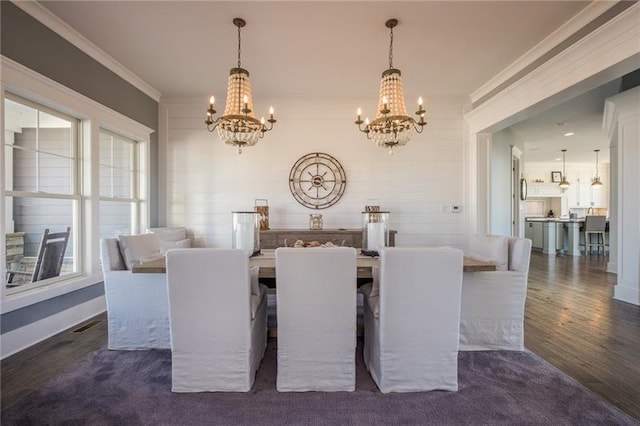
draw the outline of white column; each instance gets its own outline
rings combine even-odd
[[[543,254],[556,255],[556,222],[551,220],[543,223],[544,234],[543,247]]]
[[[617,273],[618,260],[617,259],[617,243],[618,239],[617,235],[618,229],[617,221],[618,205],[618,192],[617,184],[618,180],[617,176],[618,166],[617,156],[618,158],[617,131],[616,136],[611,139],[610,152],[609,183],[609,259],[607,265],[607,272],[613,273]]]
[[[581,254],[579,244],[579,239],[580,235],[579,230],[580,223],[576,221],[571,222],[567,223],[568,229],[568,241],[569,239],[568,245],[567,254],[573,256],[580,256]]]
[[[607,99],[605,106],[605,129],[612,140],[612,145],[617,145],[618,149],[617,162],[617,230],[617,269],[618,277],[616,286],[614,290],[614,298],[640,306],[640,184],[640,119],[640,86]]]

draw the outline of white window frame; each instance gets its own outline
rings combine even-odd
[[[100,134],[105,134],[113,138],[117,138],[124,139],[132,144],[132,151],[131,166],[133,171],[133,175],[130,184],[130,197],[120,197],[114,196],[112,191],[111,196],[100,194],[99,200],[102,201],[130,203],[131,207],[131,226],[128,233],[136,234],[141,232],[141,204],[144,200],[140,198],[141,189],[140,184],[141,179],[140,172],[142,165],[140,162],[140,147],[137,141],[117,133],[104,129],[100,129]],[[110,165],[112,170],[117,168]],[[99,166],[105,166],[101,162]],[[111,188],[113,191],[113,184]]]
[[[149,170],[150,136],[155,130],[141,124],[10,59],[0,55],[0,66],[3,72],[0,82],[0,125],[1,145],[4,147],[4,105],[5,93],[10,93],[81,120],[81,137],[80,150],[82,157],[79,166],[79,179],[82,215],[79,219],[78,236],[81,240],[78,246],[82,252],[82,265],[79,266],[80,276],[13,294],[8,294],[5,285],[0,286],[0,310],[3,314],[102,282],[102,273],[99,262],[99,200],[98,153],[99,129],[105,129],[137,141],[139,150],[140,178],[140,202],[139,229],[145,229],[149,223]],[[5,222],[0,220],[0,258],[5,258],[6,254]],[[0,212],[5,212],[5,190],[4,173],[0,173]],[[6,266],[4,260],[0,264],[0,276],[6,277]],[[0,152],[0,165],[5,161],[4,148]]]
[[[33,283],[31,282],[15,287],[6,289],[8,295],[30,290],[42,286],[57,282],[74,278],[82,275],[82,250],[80,234],[81,225],[80,220],[82,216],[82,207],[80,189],[80,181],[79,164],[81,160],[80,139],[81,122],[77,118],[13,94],[7,92],[2,100],[7,99],[53,116],[69,121],[72,125],[72,142],[70,155],[71,165],[71,186],[69,194],[44,192],[40,190],[40,177],[36,177],[36,188],[32,191],[7,191],[5,187],[4,198],[9,197],[27,199],[68,200],[72,201],[72,224],[71,224],[73,240],[69,242],[73,247],[73,272]],[[34,152],[36,156],[36,162],[39,162],[39,156],[41,152],[47,155],[55,155],[39,149],[38,144],[38,138],[35,149],[19,148],[23,150]],[[40,167],[37,163],[37,172],[39,176]],[[68,158],[63,156],[59,157]]]

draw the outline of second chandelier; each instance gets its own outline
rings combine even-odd
[[[426,111],[424,110],[422,97],[418,98],[418,110],[414,113],[418,116],[418,121],[407,115],[404,98],[401,71],[393,67],[393,29],[398,23],[398,19],[390,19],[386,21],[385,26],[390,29],[389,68],[383,72],[379,92],[378,110],[373,121],[369,122],[368,117],[363,121],[361,117],[362,111],[358,107],[356,123],[361,131],[365,133],[368,139],[372,139],[379,147],[388,148],[391,156],[394,147],[406,145],[411,138],[413,129],[420,134],[426,124],[425,117]]]

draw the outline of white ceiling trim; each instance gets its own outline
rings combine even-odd
[[[640,28],[637,24],[640,20],[640,3],[636,3],[625,11],[527,75],[481,105],[467,113],[464,117],[472,134],[482,131],[515,115],[546,99],[607,69],[619,65],[624,69],[614,69],[606,76],[606,80],[598,82],[589,81],[593,86],[585,91],[618,77],[640,67]],[[529,93],[528,97],[523,97],[521,93]]]
[[[14,4],[88,55],[113,72],[159,103],[161,93],[93,43],[36,1],[16,1],[12,0]]]
[[[616,4],[616,2],[606,1],[594,1],[564,24],[507,67],[470,95],[471,102],[475,103],[480,99],[484,97],[534,62],[547,52],[568,38],[589,23],[604,13]]]

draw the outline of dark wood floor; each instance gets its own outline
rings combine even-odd
[[[605,272],[604,256],[580,257],[560,256],[554,257],[533,253],[532,257],[525,320],[525,343],[526,347],[634,417],[640,420],[640,307],[611,299],[616,276]],[[2,361],[1,366],[1,405],[6,407],[38,388],[48,380],[75,365],[78,361],[106,344],[106,317],[102,315],[64,332]],[[90,326],[82,330],[83,325]]]
[[[604,255],[596,256],[576,257],[561,255],[553,257],[534,252],[532,256],[525,313],[525,346],[561,370],[636,418],[640,420],[640,307],[612,299],[616,276],[606,272],[606,261]]]

